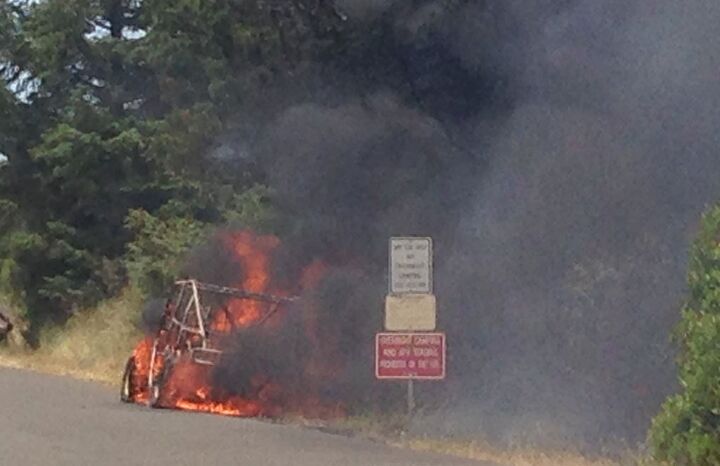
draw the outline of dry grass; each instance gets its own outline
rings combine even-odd
[[[16,347],[9,347],[0,352],[0,365],[23,368],[103,382],[116,384],[120,377],[126,360],[141,335],[134,322],[142,305],[142,298],[137,291],[129,289],[117,298],[105,302],[93,311],[80,313],[70,319],[66,325],[61,328],[52,328],[41,332],[39,349],[33,351]]]
[[[402,448],[446,454],[475,460],[489,462],[503,466],[658,466],[651,462],[641,453],[636,450],[628,450],[617,459],[601,455],[589,456],[571,448],[560,451],[522,445],[512,448],[501,448],[481,440],[458,440],[450,438],[420,437],[410,435],[405,432],[407,420],[405,415],[389,416],[385,414],[373,414],[375,415],[355,416],[322,424],[321,428],[336,433],[361,436]],[[318,424],[306,423],[317,428]]]
[[[486,461],[509,466],[639,466],[646,463],[635,453],[629,453],[622,459],[617,460],[608,458],[587,456],[573,450],[551,451],[533,448],[518,448],[511,450],[499,449],[487,443],[478,441],[456,441],[443,439],[421,438],[399,440],[393,444],[417,450],[437,452],[477,460]]]

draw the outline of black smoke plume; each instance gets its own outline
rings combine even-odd
[[[353,41],[343,53],[316,64],[322,75],[255,131],[258,136],[241,150],[263,168],[279,209],[292,219],[282,228],[284,264],[306,264],[318,257],[333,265],[328,280],[338,280],[325,297],[323,324],[366,353],[371,350],[369,321],[379,329],[389,235],[433,235],[436,247],[436,285],[441,329],[448,332],[450,356],[448,381],[419,387],[430,410],[416,419],[415,429],[470,436],[485,435],[500,441],[597,443],[615,439],[640,441],[662,399],[674,388],[673,350],[667,341],[683,298],[688,245],[701,210],[718,197],[720,162],[718,155],[720,42],[720,4],[711,0],[643,0],[443,1],[336,1],[346,17],[345,31]],[[356,387],[372,374],[370,354],[355,353],[353,361]],[[246,358],[237,358],[238,368],[225,370],[241,378]],[[336,393],[353,392],[350,382]]]

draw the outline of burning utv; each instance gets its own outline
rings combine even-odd
[[[128,359],[122,379],[121,399],[126,402],[144,402],[153,407],[161,407],[168,381],[175,367],[181,362],[209,366],[216,365],[222,355],[222,340],[237,331],[262,325],[282,306],[297,299],[293,297],[281,297],[204,283],[190,279],[177,281],[167,302],[158,327],[148,351],[142,352],[137,351]],[[250,303],[256,313],[250,322],[244,322],[239,327],[232,317],[228,308],[229,303],[239,300]]]

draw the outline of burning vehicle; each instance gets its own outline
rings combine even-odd
[[[172,288],[168,298],[154,314],[152,326],[136,346],[125,367],[121,387],[121,400],[155,407],[207,412],[226,415],[275,417],[288,412],[324,418],[342,415],[344,408],[340,400],[324,396],[325,384],[320,382],[338,369],[323,356],[333,352],[324,339],[318,338],[317,309],[308,293],[323,279],[327,267],[318,260],[301,266],[291,275],[274,270],[274,258],[280,243],[277,237],[258,235],[249,231],[226,231],[212,239],[213,251],[199,251],[203,264],[190,278],[178,280]],[[305,292],[303,300],[297,297]]]
[[[124,402],[144,401],[152,407],[172,407],[171,400],[177,396],[178,387],[171,383],[173,371],[188,365],[215,366],[222,356],[222,340],[240,330],[263,325],[282,305],[295,301],[295,297],[281,297],[210,284],[190,279],[176,282],[171,298],[167,301],[160,325],[148,351],[137,351],[128,359],[122,379],[121,398]],[[251,312],[238,322],[232,311],[232,304],[243,302]],[[204,399],[203,391],[194,394]],[[140,347],[147,349],[144,341]]]

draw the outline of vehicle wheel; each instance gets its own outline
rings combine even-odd
[[[173,366],[172,361],[166,360],[164,363],[160,372],[153,380],[153,384],[149,388],[149,396],[148,405],[154,408],[160,408],[164,407],[162,404],[163,389],[171,371]]]
[[[160,384],[154,384],[151,388],[150,386],[148,402],[149,406],[155,408],[159,407],[160,393]]]
[[[168,354],[168,351],[161,351],[158,347],[157,339],[153,346],[151,358],[150,370],[148,376],[148,405],[154,408],[158,408],[162,407],[162,393],[164,385],[167,380],[173,365],[172,353]]]
[[[158,339],[154,340],[150,360],[150,367],[148,373],[148,379],[147,383],[148,391],[148,406],[153,407],[157,406],[160,393],[160,381],[162,373],[162,359],[158,347]]]
[[[130,357],[127,362],[125,368],[122,379],[121,392],[120,398],[122,402],[129,403],[133,402],[132,394],[134,390],[133,383],[133,379],[135,367],[135,362],[134,357]]]

